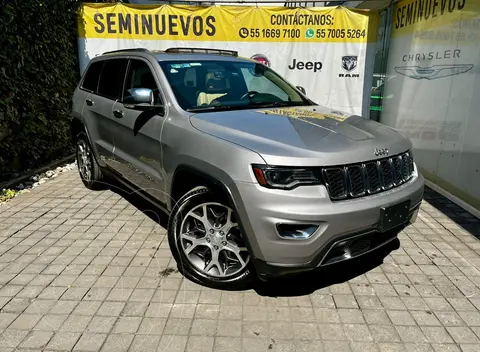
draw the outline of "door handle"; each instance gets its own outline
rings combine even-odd
[[[85,101],[88,106],[93,106],[94,104],[95,103],[91,100],[89,99],[85,99],[87,100]]]
[[[113,113],[114,116],[118,118],[123,118],[124,114],[123,111],[118,110],[114,110]]]

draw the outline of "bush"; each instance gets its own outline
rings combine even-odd
[[[73,152],[69,131],[71,103],[72,93],[79,79],[77,47],[77,15],[81,2],[77,0],[9,0],[0,7],[0,177],[0,181],[11,178],[13,173],[21,172],[27,169],[37,167],[55,159],[69,154]]]

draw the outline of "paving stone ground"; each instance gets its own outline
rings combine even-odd
[[[165,218],[155,221],[155,213],[132,198],[131,203],[112,191],[92,192],[82,186],[76,170],[67,172],[0,207],[0,351],[239,351],[352,351],[404,351],[467,352],[480,351],[480,221],[428,189],[417,222],[400,233],[400,248],[393,247],[348,264],[332,267],[293,279],[256,287],[250,291],[228,292],[204,288],[182,278],[171,256],[163,227]]]

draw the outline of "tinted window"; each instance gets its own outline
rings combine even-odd
[[[98,61],[93,63],[88,67],[88,68],[81,86],[84,89],[94,92],[96,92],[97,87],[99,79],[103,65],[104,61]]]
[[[161,104],[160,94],[155,80],[152,72],[150,68],[146,62],[139,60],[131,60],[128,74],[125,83],[125,89],[123,93],[123,101],[127,103],[130,96],[130,90],[134,88],[148,88],[152,90],[154,94],[154,104]]]
[[[101,74],[100,79],[98,90],[98,94],[102,95],[108,98],[115,99],[119,98],[121,90],[123,85],[125,66],[127,61],[124,59],[112,59],[110,60],[106,60]]]

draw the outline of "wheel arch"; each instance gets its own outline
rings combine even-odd
[[[74,145],[76,141],[76,139],[79,133],[84,132],[87,138],[91,148],[93,152],[93,155],[96,161],[101,167],[105,167],[105,163],[97,156],[99,155],[95,145],[92,141],[92,139],[87,127],[80,117],[73,117],[70,124],[70,130],[71,134],[72,142]]]
[[[197,186],[205,186],[210,187],[219,192],[225,199],[233,210],[237,212],[237,220],[242,231],[245,236],[244,240],[247,247],[252,258],[254,258],[257,250],[259,250],[258,244],[253,234],[253,231],[248,220],[246,211],[244,206],[240,199],[232,180],[230,185],[209,173],[187,164],[181,164],[177,166],[173,175],[170,190],[169,207],[169,211],[171,211],[181,196],[192,189]],[[182,184],[185,179],[189,181]]]
[[[73,117],[71,121],[70,128],[72,143],[75,143],[75,140],[79,133],[84,131],[89,138],[87,130],[83,122],[80,118],[74,117]]]
[[[187,192],[197,186],[207,186],[221,192],[221,195],[225,196],[230,205],[234,205],[232,194],[230,189],[226,184],[210,174],[190,165],[182,164],[177,166],[173,175],[170,190],[169,210],[173,209],[177,201]]]

